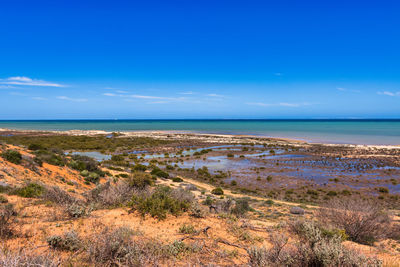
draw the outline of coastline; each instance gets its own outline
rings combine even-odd
[[[259,135],[243,134],[227,134],[203,133],[192,131],[150,130],[133,130],[131,131],[117,131],[117,133],[126,137],[149,137],[159,139],[181,139],[201,141],[205,141],[213,143],[221,143],[225,142],[236,143],[246,142],[261,143],[269,142],[280,143],[284,143],[295,146],[307,146],[316,145],[334,147],[347,147],[359,149],[400,149],[400,145],[356,144],[343,144],[323,142],[308,142],[300,139],[280,137],[272,137]],[[55,134],[76,136],[83,135],[91,136],[100,135],[109,135],[113,133],[112,131],[96,130],[68,130],[64,131],[52,130],[21,130],[5,128],[0,128],[0,135],[5,133],[8,134],[19,133],[23,134],[27,133],[46,134]]]

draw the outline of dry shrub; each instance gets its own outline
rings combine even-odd
[[[83,201],[74,197],[68,193],[56,186],[46,187],[42,196],[43,199],[53,202],[62,206],[64,211],[69,217],[74,218],[79,218],[90,214],[91,208],[86,205]]]
[[[329,266],[340,266],[344,267],[365,266],[381,266],[381,262],[374,258],[369,258],[361,254],[357,251],[350,250],[342,246],[342,238],[336,235],[332,237],[324,236],[323,232],[316,223],[304,221],[305,222],[298,221],[290,227],[297,236],[299,240],[296,244],[288,244],[288,237],[283,235],[276,235],[272,236],[271,242],[273,246],[270,249],[253,247],[248,250],[250,266]]]
[[[87,250],[87,255],[90,262],[100,266],[157,266],[159,261],[166,256],[166,249],[157,240],[133,240],[133,232],[130,228],[123,227],[112,229],[105,227],[98,233],[97,233],[89,240]]]
[[[42,254],[40,255],[36,252],[32,251],[23,250],[16,252],[11,252],[4,248],[0,248],[0,266],[5,267],[29,267],[33,266],[50,267],[56,267],[60,266],[60,260],[51,254]]]
[[[130,200],[135,189],[129,185],[126,181],[120,179],[116,184],[112,184],[109,182],[99,185],[93,189],[87,194],[86,199],[87,203],[94,204],[98,207],[117,207],[126,204]]]
[[[14,231],[12,224],[14,220],[14,216],[16,215],[13,204],[7,204],[3,205],[0,205],[0,237],[2,238],[6,238],[12,236]]]
[[[46,187],[42,196],[43,199],[62,205],[69,205],[78,202],[76,198],[72,196],[68,193],[61,189],[57,186],[53,186],[49,187]]]
[[[73,230],[66,232],[61,236],[57,235],[51,236],[47,238],[47,242],[51,248],[56,249],[70,251],[76,251],[81,248],[83,243],[78,234]]]
[[[358,243],[371,245],[378,239],[386,237],[391,224],[391,219],[386,210],[381,207],[377,202],[369,199],[363,199],[352,197],[336,199],[329,202],[325,207],[320,209],[317,214],[320,221],[324,223],[330,224],[335,227],[344,230],[351,240]]]

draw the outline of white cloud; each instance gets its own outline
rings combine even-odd
[[[63,85],[47,81],[35,79],[30,79],[32,78],[21,76],[17,76],[15,77],[11,77],[4,79],[0,79],[0,84],[11,85],[33,86],[37,86],[56,87],[66,87]]]
[[[170,103],[167,101],[154,101],[150,102],[147,102],[147,104],[161,104]]]
[[[349,89],[341,87],[337,87],[336,89],[343,92],[349,92],[356,93],[360,93],[360,90],[357,90]]]
[[[72,101],[77,102],[84,102],[88,101],[87,99],[83,98],[72,98],[65,96],[58,96],[55,98],[62,100]]]
[[[39,100],[37,101],[48,100],[46,98],[40,97],[32,97],[33,100]]]
[[[271,104],[269,104],[258,102],[250,102],[246,103],[247,105],[262,106],[271,106]]]
[[[111,93],[103,93],[104,96],[113,96],[111,97],[116,96],[118,95]]]
[[[278,72],[273,74],[276,76],[282,76],[283,74]]]
[[[377,92],[377,94],[382,95],[390,96],[394,97],[396,96],[400,96],[400,91],[396,92],[385,91],[381,92]]]
[[[298,107],[302,104],[292,103],[288,103],[282,102],[284,103],[279,103],[279,106],[292,107]]]
[[[306,102],[304,103],[291,103],[283,102],[271,104],[271,103],[253,102],[247,102],[249,103],[244,103],[248,105],[260,106],[267,107],[274,106],[291,107],[298,107],[311,105],[311,104]]]
[[[225,97],[222,95],[217,94],[211,93],[213,94],[207,94],[207,96],[212,97]]]
[[[187,92],[182,92],[179,94],[187,95],[191,95],[196,94],[192,91],[185,91]]]

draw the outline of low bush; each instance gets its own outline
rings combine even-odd
[[[65,205],[65,210],[68,215],[72,218],[78,218],[86,216],[90,214],[91,210],[90,208],[85,205],[81,203],[73,203],[73,204],[66,206]]]
[[[51,187],[46,187],[42,196],[43,199],[62,205],[70,205],[79,201],[77,199],[58,187],[59,186],[53,186]]]
[[[171,179],[173,180],[171,181],[176,182],[183,182],[183,179],[179,177],[175,177]]]
[[[39,151],[35,151],[35,156],[36,154],[35,161],[38,162],[45,162],[52,165],[59,166],[64,166],[66,162],[63,152],[61,151],[37,150]]]
[[[33,144],[29,144],[28,149],[32,151],[36,151],[39,150],[44,149],[42,145],[35,143],[31,143]]]
[[[30,183],[26,185],[26,186],[14,189],[11,193],[12,194],[18,195],[18,196],[26,198],[35,198],[39,197],[43,194],[44,190],[44,187],[41,185],[34,183]]]
[[[197,231],[193,225],[191,224],[185,224],[181,225],[179,229],[179,233],[184,234],[193,234],[197,232]]]
[[[235,205],[230,212],[238,217],[244,217],[249,210],[251,209],[247,199],[239,199],[240,200],[237,200]]]
[[[92,173],[88,173],[90,174],[84,178],[84,179],[86,183],[90,183],[97,184],[100,180],[100,176],[95,172],[90,172]]]
[[[147,170],[147,167],[145,165],[137,163],[138,164],[135,164],[133,168],[132,167],[133,171],[139,171],[143,172]]]
[[[154,167],[152,171],[151,170],[151,174],[161,178],[168,178],[169,176],[170,175],[166,172],[157,167]]]
[[[159,186],[152,192],[143,192],[139,194],[133,196],[131,201],[129,205],[132,207],[132,210],[137,210],[143,217],[147,214],[160,220],[165,219],[167,214],[169,213],[176,216],[180,215],[183,212],[188,211],[192,203],[194,198],[191,192],[182,190],[174,190],[169,187],[165,186]]]
[[[8,200],[5,196],[1,195],[0,196],[0,204],[8,203]]]
[[[212,194],[217,195],[223,195],[224,193],[223,189],[220,187],[218,187],[214,189],[211,191]]]
[[[321,221],[327,224],[331,224],[334,228],[344,229],[350,240],[364,244],[373,244],[375,241],[384,237],[388,234],[388,229],[390,229],[391,219],[386,210],[385,210],[375,201],[352,197],[345,198],[335,199],[331,201],[323,208],[319,210],[317,215]]]
[[[149,186],[153,185],[154,181],[152,177],[152,176],[147,173],[143,172],[139,172],[137,171],[132,173],[128,180],[128,183],[131,187],[139,189],[144,189],[148,186]]]
[[[156,240],[143,240],[137,241],[133,240],[133,232],[131,229],[124,227],[117,228],[113,230],[107,227],[93,236],[88,243],[87,252],[88,260],[97,266],[158,266],[161,259],[169,257],[168,256],[166,248]]]
[[[16,164],[20,164],[22,160],[22,156],[19,151],[13,150],[7,150],[0,155],[6,160],[12,163]]]
[[[271,240],[272,246],[270,249],[253,247],[248,250],[250,266],[255,266],[259,267],[268,266],[339,266],[345,267],[364,266],[382,266],[381,262],[375,258],[369,258],[361,254],[357,251],[349,250],[342,245],[342,238],[336,235],[332,236],[324,236],[319,226],[315,222],[297,221],[291,227],[292,231],[296,234],[299,240],[297,243],[288,245],[288,237],[283,235],[276,234],[272,236]]]
[[[20,250],[16,252],[12,252],[6,249],[0,249],[0,266],[5,267],[29,267],[33,266],[54,267],[59,267],[61,262],[60,260],[53,255],[48,253],[46,254],[39,254],[35,251]]]
[[[9,237],[13,235],[14,231],[12,224],[14,220],[16,213],[14,209],[14,205],[10,204],[4,204],[0,205],[0,236],[1,238],[5,238]]]
[[[50,247],[54,249],[56,249],[68,251],[76,251],[82,247],[83,243],[75,231],[70,231],[66,232],[61,236],[57,235],[51,236],[47,238],[47,242]]]

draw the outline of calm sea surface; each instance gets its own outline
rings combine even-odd
[[[116,131],[134,131],[157,130],[182,131],[204,133],[229,134],[245,134],[272,137],[290,138],[314,142],[332,143],[365,144],[400,145],[400,120],[38,120],[34,121],[0,121],[0,128],[5,128],[25,130],[93,130]]]

